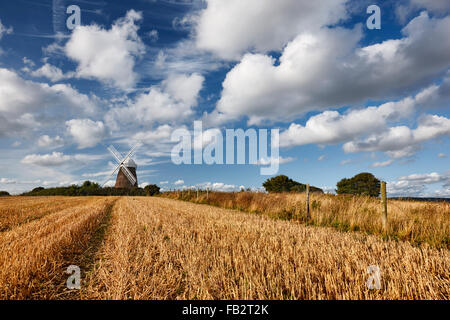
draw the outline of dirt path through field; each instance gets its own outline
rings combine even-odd
[[[450,255],[447,249],[417,248],[406,242],[383,241],[378,236],[369,236],[357,233],[341,233],[329,228],[309,227],[293,222],[275,220],[251,214],[160,198],[122,198],[114,205],[110,226],[103,244],[98,253],[95,267],[84,282],[81,294],[82,299],[347,299],[450,299]],[[378,270],[380,290],[368,288],[367,281],[373,279],[372,285],[377,286]],[[367,274],[369,266],[375,273]]]

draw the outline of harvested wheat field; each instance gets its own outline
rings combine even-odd
[[[236,209],[252,213],[261,214],[277,219],[303,222],[311,225],[332,227],[340,231],[360,231],[370,234],[375,234],[396,240],[407,241],[416,245],[426,243],[433,247],[450,249],[450,202],[427,202],[388,200],[389,221],[387,231],[383,228],[381,216],[380,200],[377,198],[362,196],[343,195],[339,196],[323,194],[311,194],[311,219],[306,221],[306,193],[277,193],[273,194],[244,192],[233,193],[221,192],[200,192],[198,198],[195,191],[163,193],[165,197],[198,203],[208,204],[229,209]]]
[[[276,220],[240,212],[158,198],[121,198],[114,207],[111,227],[99,254],[101,258],[88,278],[88,285],[82,292],[82,298],[119,299],[448,299],[450,295],[450,256],[448,250],[437,250],[426,247],[416,248],[405,242],[382,241],[379,237],[353,233],[341,233],[329,228],[306,227],[298,223]],[[381,271],[381,290],[368,290],[366,283],[368,278],[367,269],[369,265],[378,265]]]
[[[75,202],[33,221],[16,226],[0,234],[0,297],[4,299],[450,299],[450,256],[447,248],[433,248],[427,244],[415,246],[408,242],[383,240],[381,236],[352,232],[343,233],[332,228],[307,226],[297,221],[287,221],[253,214],[162,198],[138,197],[106,198],[89,198],[83,203]],[[68,275],[64,273],[68,265],[79,265],[82,271],[81,290],[69,290],[65,286]],[[381,289],[370,290],[367,285],[369,265],[379,267]]]

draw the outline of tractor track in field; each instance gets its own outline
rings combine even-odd
[[[87,244],[81,247],[70,246],[63,251],[64,259],[64,263],[61,269],[60,276],[53,279],[53,287],[56,288],[56,293],[53,299],[64,300],[77,300],[81,299],[81,295],[83,288],[83,283],[93,269],[96,261],[98,257],[97,256],[105,238],[107,231],[110,226],[114,206],[119,199],[115,199],[108,206],[102,218],[98,223],[98,227],[91,235]],[[71,264],[79,267],[81,271],[81,290],[72,289],[68,289],[66,284],[67,280],[70,275],[66,273],[67,269]]]

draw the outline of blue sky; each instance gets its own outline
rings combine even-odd
[[[450,3],[443,0],[366,1],[328,0],[318,3],[294,0],[206,0],[69,1],[61,0],[19,0],[0,3],[0,189],[18,193],[40,186],[61,186],[89,180],[105,182],[113,168],[114,160],[105,147],[111,144],[125,154],[138,139],[143,142],[136,155],[139,184],[155,183],[166,189],[200,186],[229,191],[242,187],[259,188],[268,177],[261,175],[259,165],[174,165],[171,160],[171,134],[180,127],[192,130],[194,121],[203,121],[204,129],[280,129],[280,172],[299,181],[332,190],[340,179],[362,172],[371,172],[388,183],[389,194],[399,196],[450,196],[450,71]],[[374,3],[381,8],[381,29],[368,29],[366,8]],[[81,10],[81,25],[73,30],[67,28],[67,7],[77,5]]]

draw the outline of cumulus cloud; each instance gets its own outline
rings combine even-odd
[[[426,110],[431,106],[442,102],[446,97],[442,97],[442,86],[432,85],[422,90],[413,97],[407,97],[401,100],[388,102],[377,106],[373,106],[362,109],[351,109],[345,113],[340,113],[337,111],[326,111],[309,118],[304,126],[294,123],[291,124],[287,130],[283,131],[280,135],[280,146],[287,147],[309,144],[335,144],[352,140],[362,135],[368,134],[379,133],[387,130],[388,124],[407,118],[417,113],[418,109]]]
[[[450,119],[434,115],[427,115],[419,119],[419,123],[416,129],[412,130],[405,126],[392,127],[386,132],[371,135],[367,139],[360,141],[353,141],[346,143],[343,147],[344,151],[349,153],[362,152],[374,152],[379,151],[386,152],[392,158],[400,158],[410,156],[419,150],[421,143],[444,136],[450,136]]]
[[[77,144],[79,149],[94,147],[106,137],[107,131],[105,125],[100,121],[93,121],[89,119],[74,119],[66,122],[67,130]]]
[[[175,180],[174,185],[180,186],[178,185],[183,185],[185,183],[184,180],[181,179],[176,181]]]
[[[275,58],[261,54],[246,54],[242,59],[227,75],[223,83],[222,94],[214,112],[204,118],[210,121],[225,121],[247,117],[249,125],[258,124],[264,121],[288,121],[309,111],[360,104],[369,100],[393,98],[408,91],[416,90],[429,81],[432,77],[439,76],[446,72],[450,63],[450,39],[447,34],[450,27],[450,17],[439,18],[430,18],[426,12],[422,12],[402,30],[404,37],[360,48],[358,44],[362,36],[361,26],[357,26],[352,30],[342,28],[322,29],[316,32],[302,32],[284,48],[278,64]]]
[[[46,167],[60,166],[67,163],[72,160],[72,157],[68,155],[64,155],[63,153],[59,152],[54,152],[51,154],[40,155],[36,154],[28,155],[21,161],[21,163]]]
[[[96,96],[89,96],[79,92],[69,85],[63,84],[58,84],[51,86],[45,83],[34,82],[23,79],[13,71],[4,68],[0,68],[0,103],[0,136],[7,136],[32,130],[42,126],[49,126],[66,117],[71,114],[92,114],[96,112],[98,108],[99,100]]]
[[[142,14],[133,10],[129,10],[125,17],[118,20],[112,25],[111,29],[107,30],[97,25],[81,26],[74,30],[69,41],[65,45],[64,50],[67,56],[78,63],[76,75],[82,78],[93,78],[125,90],[133,87],[139,77],[134,71],[135,61],[145,53],[145,46],[138,35],[138,31],[139,27],[136,23],[142,19]]]
[[[196,17],[190,17],[187,21],[196,26],[194,30],[197,46],[202,49],[211,51],[224,59],[237,59],[241,53],[251,50],[262,52],[282,49],[285,44],[301,32],[315,30],[323,26],[332,25],[347,17],[345,6],[346,0],[323,0],[319,2],[315,1],[284,0],[278,1],[275,6],[273,0],[229,0],[225,1],[219,0],[207,0],[207,7]]]
[[[64,74],[62,70],[55,66],[54,66],[47,63],[40,68],[36,70],[31,72],[31,75],[35,77],[43,77],[47,78],[53,82],[56,82],[73,77],[73,73]]]
[[[436,192],[433,196],[445,196],[445,189],[450,187],[450,172],[448,172],[441,174],[434,172],[427,174],[414,174],[398,178],[397,181],[389,182],[387,185],[387,189],[388,193],[392,196],[430,196],[426,192],[426,186],[441,183],[443,184],[444,189]]]
[[[37,143],[39,147],[48,148],[55,148],[60,147],[64,145],[64,139],[59,136],[52,138],[51,137],[47,135],[43,135],[38,139]]]
[[[31,154],[24,157],[21,162],[22,164],[33,165],[43,167],[53,167],[62,166],[68,164],[87,164],[93,161],[97,161],[103,159],[103,156],[99,155],[91,155],[83,154],[67,155],[61,152],[54,152],[50,154]]]
[[[151,145],[163,143],[169,143],[171,138],[172,133],[174,129],[172,126],[165,124],[167,125],[162,125],[158,127],[154,130],[142,131],[137,133],[133,136],[131,140],[135,141],[139,141],[147,145]]]
[[[400,22],[404,23],[411,14],[416,10],[425,9],[434,14],[439,15],[444,15],[450,11],[450,5],[449,1],[445,0],[406,0],[404,1],[396,1],[395,13]]]
[[[171,75],[159,85],[152,86],[148,92],[140,94],[131,102],[125,107],[117,107],[112,109],[106,116],[106,120],[112,127],[116,127],[117,123],[128,124],[134,124],[151,125],[155,123],[161,123],[185,121],[193,114],[193,109],[197,104],[198,97],[204,81],[204,77],[198,74],[190,75]]]

